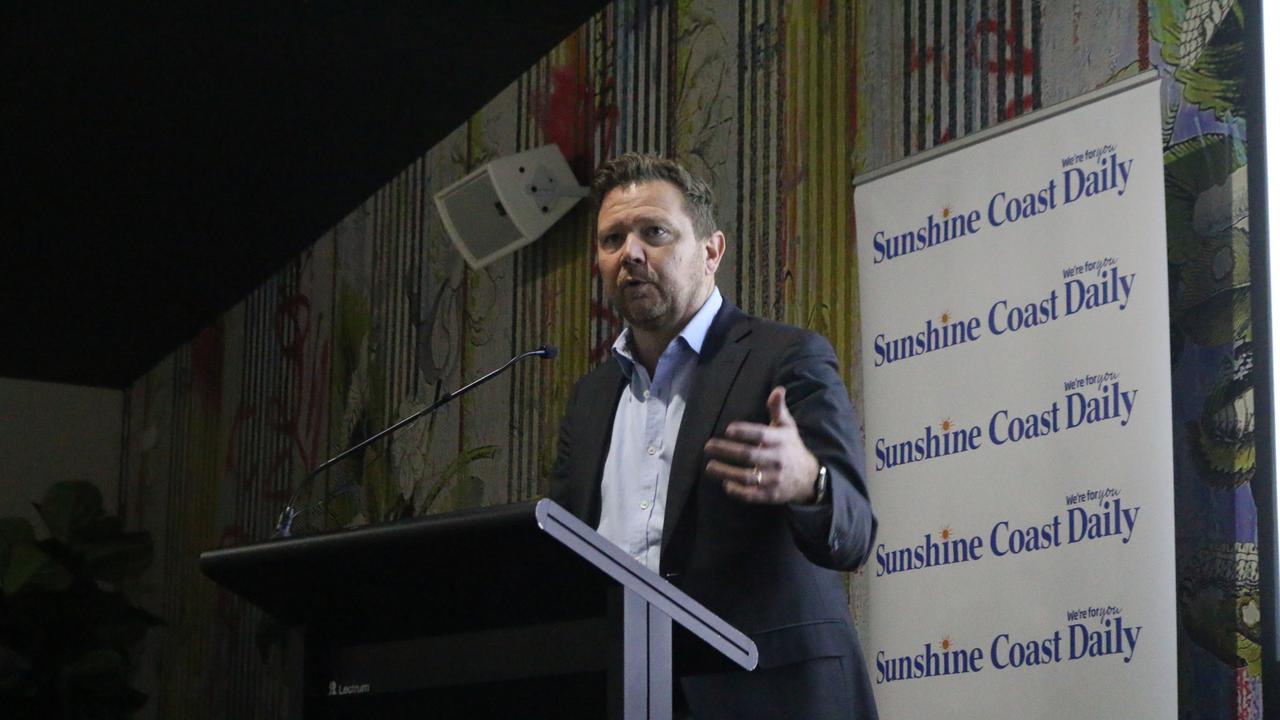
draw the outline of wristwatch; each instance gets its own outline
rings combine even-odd
[[[825,501],[828,490],[828,486],[827,467],[820,465],[818,473],[814,483],[814,492],[815,498],[811,504],[816,505],[822,504]]]

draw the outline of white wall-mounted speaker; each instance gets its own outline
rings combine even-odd
[[[456,247],[472,268],[480,268],[536,240],[589,193],[589,188],[579,186],[567,162],[556,145],[551,144],[495,160],[479,168],[436,194],[434,199],[444,226]]]

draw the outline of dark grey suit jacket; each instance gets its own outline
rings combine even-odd
[[[736,700],[797,694],[767,685],[782,676],[769,670],[821,658],[838,658],[845,687],[829,688],[829,692],[801,692],[813,702],[794,717],[875,717],[874,702],[848,608],[842,572],[857,569],[869,554],[876,527],[862,476],[863,456],[859,427],[830,344],[818,334],[746,315],[726,301],[712,323],[699,357],[673,457],[664,520],[660,572],[689,595],[753,638],[759,649],[760,669],[724,684],[687,678],[682,685],[699,719],[707,715],[698,708],[722,708],[724,717],[766,717],[757,700],[738,708]],[[807,447],[828,470],[831,504],[810,508],[751,505],[729,498],[718,481],[705,479],[704,443],[734,421],[769,422],[766,400],[773,386],[786,386],[787,403]],[[616,362],[604,362],[574,387],[563,422],[549,496],[595,528],[602,512],[600,486],[617,403],[626,380]]]

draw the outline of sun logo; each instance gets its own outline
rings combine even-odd
[[[952,531],[949,526],[944,526],[939,533],[941,538],[945,541],[950,539]]]
[[[943,432],[949,432],[954,426],[951,420],[949,418],[941,420],[940,427]]]
[[[942,216],[944,219],[949,217],[951,213],[951,209],[949,206],[945,206],[942,210]]]
[[[944,636],[940,643],[941,646],[944,651],[950,650],[954,644],[949,636]]]
[[[940,316],[941,323],[945,325],[949,323],[951,318],[949,312],[945,311]]]

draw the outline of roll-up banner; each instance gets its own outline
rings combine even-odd
[[[868,482],[881,527],[868,565],[870,618],[865,650],[882,718],[1175,718],[1177,707],[1170,354],[1163,171],[1158,83],[1150,72],[855,180]]]

